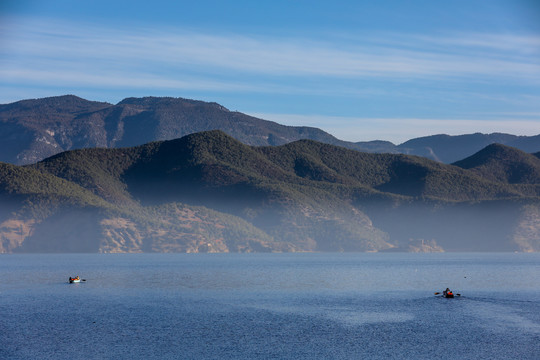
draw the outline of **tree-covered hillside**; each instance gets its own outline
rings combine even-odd
[[[464,164],[447,165],[420,157],[397,154],[368,154],[310,140],[303,140],[275,147],[251,147],[220,131],[207,131],[168,141],[154,142],[135,147],[114,149],[87,149],[61,153],[31,166],[21,167],[5,164],[0,169],[0,197],[11,200],[0,205],[0,236],[4,251],[94,251],[108,252],[171,251],[185,252],[268,251],[434,251],[438,250],[459,251],[539,251],[540,215],[540,179],[534,165],[537,157],[507,147],[493,146],[483,151],[493,154],[504,152],[511,154],[503,157],[486,156],[481,152]],[[519,176],[515,176],[515,169],[530,169]],[[514,167],[508,169],[508,158]],[[498,169],[495,177],[490,169]],[[490,164],[487,171],[482,164]]]

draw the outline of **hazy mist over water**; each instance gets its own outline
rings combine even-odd
[[[305,253],[301,254],[146,254],[0,255],[0,344],[0,358],[13,359],[124,359],[173,358],[184,359],[247,359],[290,358],[311,359],[406,358],[427,359],[447,353],[456,358],[515,359],[536,359],[540,348],[540,254],[505,253],[485,254],[458,253],[428,254]],[[462,295],[454,299],[444,299],[433,294],[447,287]],[[78,274],[86,281],[79,284],[67,284],[67,278]]]

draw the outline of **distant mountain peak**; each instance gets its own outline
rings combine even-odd
[[[199,100],[190,99],[178,97],[157,97],[149,96],[140,98],[134,97],[130,97],[122,100],[116,105],[138,105],[151,107],[152,106],[187,106],[206,106],[215,107],[221,110],[225,111],[229,111],[226,107],[214,102],[207,102]]]
[[[484,165],[488,162],[493,160],[504,161],[510,161],[523,160],[527,158],[529,154],[524,153],[524,152],[512,147],[497,143],[493,143],[474,154],[462,160],[455,162],[453,165],[468,169]]]
[[[75,108],[87,107],[91,104],[95,105],[99,104],[102,106],[110,106],[111,104],[104,102],[100,102],[87,100],[74,95],[69,94],[69,95],[54,96],[50,97],[35,99],[31,99],[21,100],[10,104],[2,105],[2,107],[6,106],[10,108],[14,108],[18,107],[22,109],[42,108],[47,107],[55,108],[60,112]]]

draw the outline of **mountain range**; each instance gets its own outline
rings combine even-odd
[[[87,127],[92,119],[111,130],[103,141],[115,141],[115,148],[102,147],[61,152],[36,163],[23,166],[0,162],[0,252],[276,252],[299,251],[540,251],[540,153],[531,154],[502,144],[491,144],[465,159],[449,164],[413,155],[367,153],[308,139],[286,142],[284,137],[273,137],[287,143],[277,146],[251,146],[220,130],[199,132],[170,140],[129,147],[127,141],[143,141],[142,132],[136,133],[127,123],[135,120],[149,132],[168,129],[164,119],[156,128],[154,115],[138,113],[127,104],[158,100],[128,100],[116,108],[104,103],[92,103],[93,113],[81,112],[67,116],[63,110],[56,121],[59,127],[68,118],[82,117]],[[134,112],[121,124],[106,121],[115,111]],[[216,113],[228,112],[218,105],[194,102],[192,106],[214,107]],[[231,123],[250,117],[237,113],[230,113]],[[88,102],[72,97],[67,97],[85,109]],[[275,123],[262,122],[260,127],[270,129]],[[79,133],[100,138],[88,129]],[[254,127],[252,134],[268,132]]]
[[[276,146],[303,139],[313,140],[364,152],[381,153],[398,153],[421,156],[444,163],[451,163],[466,158],[492,143],[504,144],[531,153],[540,151],[540,136],[519,136],[507,134],[472,134],[456,136],[437,135],[413,139],[398,145],[382,140],[363,142],[349,142],[340,140],[320,129],[309,127],[287,126],[253,117],[236,111],[230,111],[219,104],[179,98],[161,97],[127,98],[115,105],[109,103],[90,101],[71,95],[38,99],[24,100],[0,106],[0,161],[18,165],[31,164],[64,151],[85,148],[111,148],[137,146],[154,141],[171,140],[202,131],[221,130],[245,144],[256,146]]]

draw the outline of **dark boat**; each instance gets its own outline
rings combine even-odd
[[[443,297],[448,298],[454,298],[454,295],[452,291],[444,291],[443,293]]]
[[[448,287],[447,289],[442,292],[443,293],[437,292],[435,292],[435,295],[440,295],[445,298],[454,298],[456,296],[461,296],[461,294],[454,294]]]

